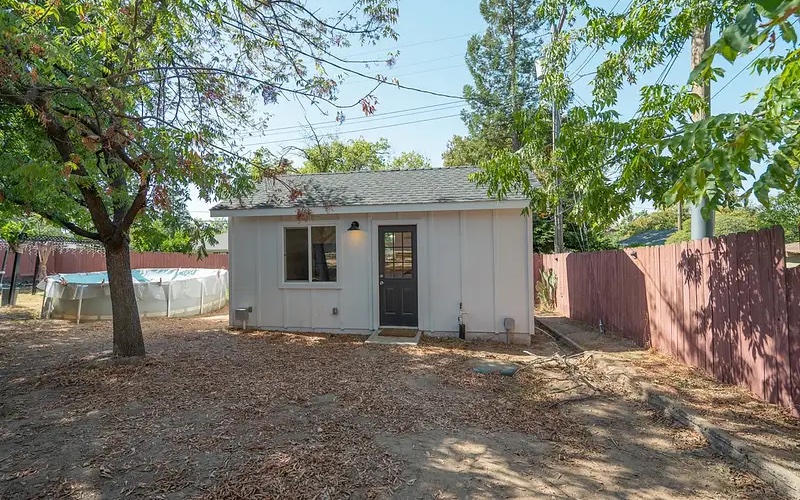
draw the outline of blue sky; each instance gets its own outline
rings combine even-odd
[[[379,100],[377,112],[368,118],[357,108],[346,110],[346,121],[340,125],[335,122],[336,110],[323,107],[327,114],[297,102],[285,100],[262,110],[271,115],[268,130],[243,131],[244,142],[255,147],[264,146],[279,152],[281,148],[306,145],[308,133],[302,129],[307,120],[314,124],[318,134],[336,135],[344,140],[362,137],[369,140],[388,138],[394,154],[410,150],[418,151],[428,157],[434,167],[442,164],[441,156],[449,139],[455,134],[465,134],[466,130],[459,116],[464,101],[428,95],[384,85],[375,92]],[[467,40],[473,34],[484,32],[486,26],[479,12],[479,0],[401,0],[399,21],[396,27],[400,39],[384,41],[377,45],[352,47],[345,54],[360,58],[385,57],[388,52],[400,50],[395,67],[376,66],[363,71],[398,79],[401,84],[460,97],[464,85],[472,81],[464,60]],[[712,110],[714,114],[750,109],[752,104],[741,104],[741,94],[758,86],[764,79],[751,76],[749,70],[732,79],[751,59],[747,57],[733,66],[726,67],[727,77],[712,88]],[[591,73],[604,55],[587,49],[581,53],[567,70],[576,76],[574,88],[578,97],[589,102],[591,76],[576,78],[582,74]],[[375,83],[351,76],[340,88],[339,103],[353,103],[371,89]],[[667,83],[684,84],[689,72],[689,55],[688,48],[675,62],[666,79]],[[638,107],[638,89],[634,87],[623,92],[618,108],[623,117],[631,117]],[[188,206],[194,217],[207,217],[210,204],[194,199]],[[640,80],[639,85],[655,82],[663,68],[658,68]],[[613,1],[603,0],[595,4],[608,8],[614,5]],[[649,208],[648,203],[633,208]],[[729,85],[719,92],[728,81],[732,80]]]

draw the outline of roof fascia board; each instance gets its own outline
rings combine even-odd
[[[312,210],[328,214],[354,214],[377,213],[430,211],[456,211],[479,210],[508,209],[522,209],[528,206],[529,202],[525,200],[506,200],[500,201],[488,200],[484,201],[437,203],[371,205],[340,206],[327,208],[321,207],[312,207]],[[253,209],[223,209],[211,210],[211,217],[269,216],[282,216],[297,215],[297,208],[257,208]]]

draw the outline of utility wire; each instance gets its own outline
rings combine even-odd
[[[399,62],[392,66],[392,69],[400,69],[402,70],[408,67],[417,66],[429,63],[452,59],[459,57],[464,57],[464,53],[458,53],[427,60],[419,61],[408,64],[404,64],[403,62]]]
[[[738,72],[729,80],[712,95],[712,99],[715,97],[731,84],[731,83],[745,71],[753,66],[758,59],[768,50],[770,49],[770,45],[768,43],[747,65]],[[791,23],[792,27],[798,21],[796,20]]]
[[[393,111],[384,113],[380,113],[369,116],[363,116],[346,120],[348,123],[353,122],[358,122],[366,120],[373,120],[379,117],[388,117],[394,115],[403,114],[420,110],[431,110],[433,111],[444,108],[448,108],[452,106],[461,106],[461,104],[450,102],[443,102],[443,103],[421,106]],[[324,126],[341,125],[341,123],[333,123],[329,120],[306,124],[273,128],[269,128],[263,133],[268,133],[301,128],[305,128],[309,126]],[[260,130],[253,129],[251,133],[240,134],[238,137],[260,137],[262,134]]]
[[[393,116],[365,116],[358,121],[368,120],[371,122],[389,120],[400,118],[404,118],[424,114],[428,114],[433,112],[454,110],[463,108],[463,104],[456,104],[450,103],[450,105],[445,107],[441,107],[434,109],[425,109],[420,111],[410,112],[403,114],[396,114]],[[309,125],[298,125],[291,127],[284,127],[280,130],[276,129],[262,134],[256,134],[248,136],[254,138],[260,138],[271,137],[301,132],[307,129]],[[323,130],[334,129],[343,125],[343,123],[328,123],[313,127],[316,130]]]
[[[393,75],[389,74],[385,75],[381,75],[389,79],[389,84],[394,85],[391,83],[391,79],[420,74],[440,71],[458,68],[463,68],[464,66],[460,64],[456,65],[453,65],[441,67],[431,68],[410,72]],[[362,82],[355,80],[351,80],[342,83],[339,87],[356,84]]]
[[[590,45],[584,45],[578,53],[574,56],[570,62],[566,65],[565,70],[569,68],[570,64],[571,66]],[[613,14],[620,1],[621,0],[617,0],[608,12],[609,14]],[[626,14],[632,5],[633,0],[631,0],[626,9]],[[596,50],[595,53],[591,56],[587,60],[581,67],[581,68],[596,54]],[[580,69],[573,74],[573,75],[579,73]]]
[[[404,48],[408,48],[413,47],[446,41],[462,38],[478,34],[478,32],[473,32],[442,38],[423,41],[411,44],[403,45],[385,49],[378,49],[349,55],[349,57],[372,54],[385,51],[389,52]]]
[[[738,72],[712,95],[712,99],[722,92],[726,88],[738,77],[746,70],[752,67],[756,60],[764,54],[769,48],[768,45],[757,54],[755,58]]]
[[[361,129],[338,132],[337,135],[348,134],[383,129],[414,124],[422,123],[451,118],[460,117],[460,114],[449,115],[429,118],[428,119],[416,120],[375,127],[370,127]],[[277,140],[260,142],[244,145],[247,146],[258,146],[276,144],[288,142],[297,142],[306,139],[301,137],[302,138],[293,139]]]

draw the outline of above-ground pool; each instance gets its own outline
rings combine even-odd
[[[132,271],[134,290],[140,315],[144,317],[161,316],[171,317],[197,315],[219,309],[228,302],[228,271],[223,269],[138,269]],[[109,319],[113,316],[107,272],[92,272],[90,273],[58,274],[49,276],[37,286],[45,291],[42,317],[50,318],[85,320]]]

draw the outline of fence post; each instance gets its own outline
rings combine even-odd
[[[79,295],[77,311],[76,324],[80,324],[80,320],[81,316],[82,306],[84,291],[86,285],[82,285],[79,289]]]
[[[14,251],[14,256],[12,268],[12,275],[11,273],[8,301],[6,305],[10,305],[12,306],[16,304],[15,288],[17,287],[18,283],[19,266],[20,254],[19,252]]]
[[[166,302],[166,316],[168,319],[171,315],[171,282],[169,282],[164,285],[166,288],[165,294]]]
[[[35,294],[36,292],[37,281],[39,272],[40,264],[40,260],[39,255],[37,250],[34,267],[33,275],[33,279],[31,287],[31,294]]]
[[[204,279],[201,279],[201,284],[200,305],[200,313],[202,316],[203,312],[204,302],[205,287],[205,283]]]

